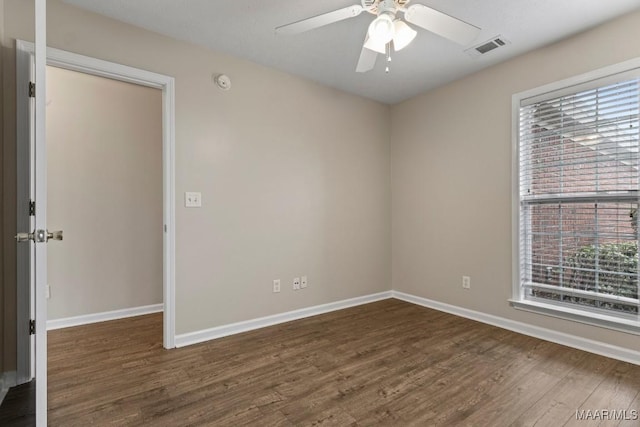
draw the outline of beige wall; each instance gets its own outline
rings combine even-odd
[[[55,47],[176,77],[176,293],[176,333],[182,333],[386,290],[390,288],[390,184],[389,107],[327,88],[296,77],[161,36],[53,1],[48,1],[48,44]],[[5,0],[7,12],[14,16],[6,22],[7,38],[31,38],[29,11],[21,0]],[[233,80],[233,90],[223,93],[211,83],[211,73],[226,72]],[[202,191],[203,207],[199,209],[183,208],[184,191]],[[309,276],[309,289],[293,292],[291,287],[292,278],[303,274]],[[270,292],[274,278],[284,281],[281,294]]]
[[[636,12],[577,36],[498,65],[400,104],[392,108],[392,242],[393,250],[392,273],[394,289],[435,300],[640,351],[640,341],[635,336],[514,310],[507,301],[511,294],[511,94],[629,59],[640,55],[640,13]],[[468,291],[461,288],[461,275],[471,275],[472,288]]]
[[[64,241],[48,245],[49,266],[48,275],[51,297],[48,303],[48,319],[55,319],[161,303],[162,297],[162,94],[159,90],[48,66],[47,79],[48,224],[50,230],[64,229]]]

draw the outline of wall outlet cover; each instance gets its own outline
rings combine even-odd
[[[462,281],[462,287],[465,289],[470,289],[471,285],[470,277],[468,276],[463,276]]]
[[[200,192],[185,192],[185,207],[201,207],[202,205],[202,197]]]

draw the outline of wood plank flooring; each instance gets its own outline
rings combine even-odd
[[[30,382],[12,387],[8,392],[4,400],[0,406],[0,426],[5,427],[30,427],[35,426],[35,379]]]
[[[576,410],[625,410],[628,419],[640,408],[640,367],[554,344],[396,300],[386,300],[170,351],[162,349],[162,317],[157,314],[49,332],[49,425],[56,426],[120,425],[185,426],[260,426],[349,425],[535,426],[639,426],[640,420],[576,420]]]

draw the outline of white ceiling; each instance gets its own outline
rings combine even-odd
[[[373,15],[363,12],[360,16],[294,36],[275,35],[274,27],[355,4],[360,4],[360,0],[332,0],[312,1],[290,0],[238,0],[228,1],[196,0],[63,0],[68,3],[181,40],[187,41],[313,80],[332,87],[390,104],[396,103],[499,62],[561,39],[640,8],[639,0],[413,0],[480,27],[481,34],[469,47],[500,34],[512,44],[474,59],[465,53],[463,47],[419,28],[416,40],[403,50],[393,54],[390,74],[384,72],[385,63],[380,56],[374,70],[363,74],[354,72],[365,34]]]

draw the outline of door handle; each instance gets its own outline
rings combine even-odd
[[[17,242],[26,242],[30,240],[34,240],[35,242],[34,233],[18,233],[16,234],[18,235],[14,236]]]
[[[16,242],[26,242],[32,240],[35,242],[48,242],[48,240],[56,240],[63,241],[63,231],[61,230],[51,232],[43,230],[38,230],[33,233],[19,233],[15,236]]]
[[[63,239],[63,231],[61,230],[57,230],[59,231],[48,232],[47,230],[47,241],[51,239],[53,240],[57,240],[62,241]]]

